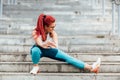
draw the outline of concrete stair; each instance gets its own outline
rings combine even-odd
[[[87,70],[85,70],[77,69],[77,68],[65,63],[61,62],[42,62],[39,64],[41,73],[84,73],[82,72],[87,73],[91,73]],[[21,72],[25,73],[29,73],[33,66],[31,62],[2,62],[0,63],[1,65],[1,71],[4,72],[16,72],[20,73]],[[120,63],[116,62],[103,62],[101,66],[100,73],[120,73]],[[86,62],[90,64],[92,63],[88,62]]]
[[[88,18],[88,15],[99,16],[97,15],[102,15],[102,11],[101,7],[102,9],[101,1],[99,1],[99,3],[94,7],[96,8],[92,8],[92,5],[89,5],[90,1],[90,0],[81,1],[79,0],[75,1],[77,0],[69,1],[70,0],[66,1],[59,1],[61,0],[53,1],[41,1],[37,0],[39,1],[18,1],[18,5],[8,5],[4,4],[4,14],[8,16],[9,17],[15,18],[19,17],[24,18],[32,17],[33,18],[37,18],[37,14],[38,15],[41,13],[45,13],[50,14],[56,17],[56,16],[63,15],[67,16],[74,15],[79,15],[83,16],[87,15]],[[106,14],[110,14],[111,12],[111,4],[109,0],[107,0],[106,3],[107,4],[106,9],[106,11],[107,9]]]
[[[65,36],[65,35],[69,36],[70,33],[73,36],[73,35],[76,36],[74,35],[88,34],[86,35],[91,34],[91,35],[96,34],[102,34],[106,35],[105,34],[109,35],[111,31],[111,21],[108,17],[108,20],[107,17],[103,19],[103,20],[99,18],[93,18],[92,20],[85,18],[84,17],[82,21],[82,18],[80,21],[80,18],[75,20],[75,21],[73,19],[72,24],[69,20],[69,22],[61,22],[62,20],[57,22],[56,25],[57,25],[55,29],[58,33],[60,35]],[[31,24],[33,20],[31,18],[30,20],[26,19],[24,20],[26,21],[22,21],[22,19],[16,19],[10,20],[12,19],[7,19],[2,21],[1,20],[2,24],[0,31],[1,34],[13,34],[11,35],[18,34],[23,34],[23,35],[25,34],[30,35],[32,30],[33,30],[34,26],[34,25],[35,24],[37,23],[35,21],[34,23],[34,24],[33,24]],[[94,23],[92,21],[93,19]],[[76,20],[78,22],[75,22]],[[75,32],[73,33],[70,32]],[[84,24],[85,23],[87,24]],[[92,24],[89,24],[90,23]],[[104,24],[101,24],[102,23]],[[73,27],[74,26],[76,27]]]
[[[1,45],[0,52],[0,80],[14,80],[12,79],[21,80],[49,80],[47,79],[54,80],[62,80],[66,79],[66,80],[70,79],[75,80],[120,80],[120,67],[119,69],[120,63],[120,41],[118,38],[114,38],[110,35],[112,27],[111,8],[112,10],[111,4],[112,4],[110,0],[106,0],[106,14],[103,18],[102,13],[101,0],[99,0],[97,5],[91,5],[88,0],[18,0],[17,5],[8,5],[5,0],[4,1],[3,11],[5,18],[0,18],[0,47]],[[101,63],[100,73],[96,75],[86,70],[82,70],[75,67],[67,63],[54,60],[47,58],[43,58],[41,59],[39,64],[41,72],[37,75],[33,75],[29,74],[30,70],[31,70],[33,65],[31,61],[30,54],[30,49],[34,43],[34,42],[31,37],[31,32],[35,26],[36,24],[37,18],[40,13],[44,13],[52,15],[56,18],[57,21],[57,25],[55,29],[59,35],[58,40],[59,38],[59,48],[65,52],[69,55],[74,57],[87,63],[91,64],[96,61],[99,56],[102,60],[102,65]]]
[[[77,80],[93,80],[91,79],[95,80],[93,79],[100,80],[107,80],[105,79],[114,80],[119,80],[120,79],[119,75],[120,77],[120,74],[118,73],[101,73],[96,76],[94,74],[90,73],[66,73],[68,74],[64,73],[41,73],[35,76],[33,75],[31,75],[27,73],[2,73],[3,76],[0,76],[0,79],[3,80],[12,80],[13,78],[17,80],[46,80],[50,79],[54,80],[58,79],[56,80],[70,80],[68,79]]]
[[[15,51],[14,49],[14,53],[13,51],[12,53],[10,49],[8,52],[0,53],[1,69],[0,71],[7,72],[7,71],[10,72],[29,72],[29,71],[32,67],[32,65],[29,52],[25,52],[21,53],[23,52],[20,53],[20,51]],[[119,68],[120,54],[118,53],[109,52],[107,53],[103,52],[105,53],[99,53],[101,52],[97,53],[93,52],[91,53],[87,53],[83,52],[85,53],[67,53],[70,55],[76,58],[84,61],[90,64],[91,64],[98,58],[96,57],[101,57],[102,59],[102,65],[101,70],[102,74],[104,72],[110,73],[108,72],[119,72],[120,69]],[[73,69],[73,67],[65,63],[61,62],[57,62],[54,60],[53,60],[46,58],[42,58],[40,64],[41,72],[67,72],[71,73],[69,72],[82,72],[80,71],[74,67]],[[61,66],[62,68],[64,70],[61,70]],[[80,52],[82,50],[81,48]],[[76,52],[75,50],[74,52]],[[8,57],[9,55],[9,59]],[[21,69],[20,67],[21,65]],[[50,68],[51,66],[51,70]],[[72,67],[72,69],[70,68]],[[114,66],[114,70],[113,68]]]

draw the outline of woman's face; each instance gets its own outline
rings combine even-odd
[[[53,31],[56,25],[55,22],[49,25],[50,26],[45,26],[45,32],[47,32],[48,33]]]

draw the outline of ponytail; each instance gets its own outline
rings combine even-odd
[[[35,27],[37,38],[40,34],[42,36],[42,40],[45,41],[46,40],[46,36],[44,27],[45,25],[48,26],[52,23],[55,22],[55,18],[51,17],[53,16],[41,14],[40,15],[38,18],[37,24],[36,29]]]

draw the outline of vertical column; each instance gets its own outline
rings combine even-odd
[[[120,38],[120,3],[118,6],[118,34]]]
[[[88,3],[91,7],[91,0],[88,0]]]
[[[96,0],[96,5],[99,5],[99,0]]]
[[[12,2],[16,5],[17,4],[17,0],[15,0]]]
[[[91,0],[92,8],[96,7],[95,6],[95,0]]]
[[[112,5],[112,35],[115,35],[115,2],[113,0]]]
[[[3,2],[4,1],[0,0],[0,17],[2,17],[2,12],[3,14],[2,10],[3,12]]]
[[[102,0],[102,15],[104,18],[105,14],[105,0]]]
[[[98,2],[100,1],[96,0],[91,0],[92,9],[93,8],[99,7],[98,6]]]
[[[10,5],[11,4],[11,0],[7,0],[8,5]]]
[[[12,4],[13,5],[14,4],[15,5],[17,1],[18,0],[8,0],[8,5]]]

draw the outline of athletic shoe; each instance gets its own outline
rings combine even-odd
[[[100,66],[101,62],[101,58],[98,58],[96,62],[94,64],[93,62],[92,69],[91,71],[95,73],[98,73],[99,71]]]
[[[32,70],[29,72],[32,74],[38,74],[36,73],[40,72],[39,67],[38,66],[34,66]]]

